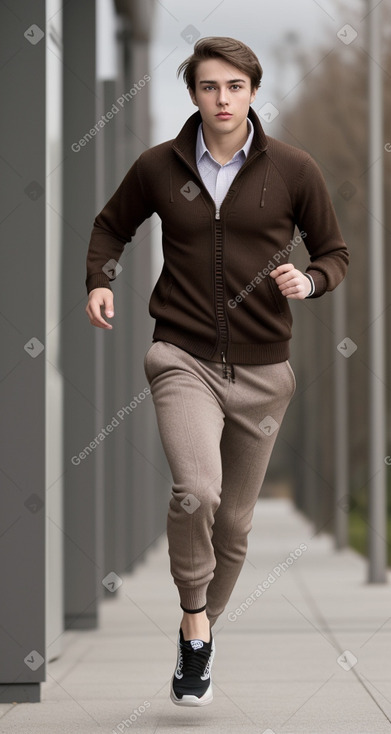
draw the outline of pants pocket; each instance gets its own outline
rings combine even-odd
[[[155,347],[158,343],[158,341],[154,342],[153,342],[147,351],[144,357],[144,364],[143,362],[144,368],[144,372],[148,381],[149,385],[150,383],[150,379],[148,369],[149,359],[151,354]]]
[[[290,363],[287,359],[285,363],[288,369],[291,378],[292,384],[292,392],[291,397],[293,397],[297,387],[295,375]]]

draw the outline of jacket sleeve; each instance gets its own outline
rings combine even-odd
[[[140,224],[152,215],[154,210],[151,200],[147,196],[141,180],[140,163],[141,155],[134,163],[113,195],[95,219],[93,225],[86,260],[87,277],[85,282],[88,294],[92,289],[99,287],[106,287],[110,289],[110,281],[116,279],[111,272],[109,277],[105,270],[110,271],[110,266],[105,265],[111,260],[118,262],[127,242],[130,242]]]
[[[339,228],[335,212],[322,174],[318,166],[309,155],[302,165],[295,197],[295,221],[301,232],[306,233],[302,237],[310,257],[311,264],[305,271],[314,279],[315,291],[311,298],[319,297],[327,291],[333,290],[345,277],[349,260],[349,253]]]

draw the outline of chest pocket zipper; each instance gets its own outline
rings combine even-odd
[[[268,161],[266,169],[266,171],[263,183],[261,197],[260,204],[260,208],[263,208],[265,204],[265,196],[267,188],[267,184],[270,168],[270,161]]]

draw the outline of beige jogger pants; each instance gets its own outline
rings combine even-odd
[[[171,573],[178,590],[182,609],[193,612],[205,609],[212,626],[227,604],[245,559],[254,506],[258,498],[279,427],[296,387],[294,374],[288,361],[267,365],[234,365],[235,379],[224,378],[222,364],[199,358],[166,341],[155,341],[145,355],[144,368],[151,389],[161,440],[173,478],[172,494],[168,508],[167,527]]]

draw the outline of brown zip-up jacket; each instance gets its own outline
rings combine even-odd
[[[250,106],[248,115],[254,126],[254,136],[248,156],[233,181],[217,215],[215,204],[198,173],[195,156],[197,130],[202,119],[198,110],[188,119],[176,138],[151,148],[138,157],[111,198],[94,220],[87,256],[87,293],[98,287],[109,287],[116,273],[106,264],[111,260],[118,262],[126,244],[130,242],[140,224],[155,212],[161,217],[164,266],[150,298],[149,311],[156,322],[152,339],[168,341],[201,358],[239,364],[265,364],[284,361],[289,358],[292,318],[287,298],[282,295],[270,274],[273,268],[287,261],[301,239],[293,234],[297,225],[310,257],[310,264],[306,271],[314,280],[316,297],[334,289],[345,276],[349,257],[322,174],[314,160],[306,152],[265,135],[257,115]]]

